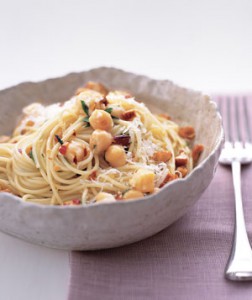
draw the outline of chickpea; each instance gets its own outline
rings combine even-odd
[[[113,195],[109,193],[103,192],[101,192],[97,194],[95,198],[97,204],[98,203],[109,203],[114,202],[116,201]]]
[[[140,198],[144,197],[144,194],[142,192],[135,190],[130,190],[125,193],[123,198],[127,200],[131,200]]]
[[[92,134],[90,138],[90,146],[92,150],[93,148],[95,152],[99,154],[100,153],[106,150],[112,144],[113,138],[111,134],[104,130],[96,129]]]
[[[107,150],[105,153],[105,158],[108,163],[113,167],[115,167],[115,168],[124,166],[126,163],[126,158],[127,158],[124,150],[122,146],[116,145],[111,145]]]
[[[113,121],[111,115],[107,112],[103,110],[96,109],[91,115],[89,119],[89,121],[92,127],[95,129],[107,130],[108,131],[112,129],[113,125]]]
[[[69,160],[67,161],[77,163],[83,160],[87,154],[87,150],[85,146],[81,144],[74,141],[71,141],[67,146],[65,157]]]
[[[135,189],[143,193],[153,193],[154,191],[155,186],[154,185],[154,181],[155,175],[153,171],[145,169],[139,169],[133,176],[131,183]]]

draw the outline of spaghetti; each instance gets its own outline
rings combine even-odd
[[[30,105],[23,109],[23,117],[15,129],[11,137],[1,136],[0,141],[0,190],[20,196],[24,201],[52,205],[86,205],[90,203],[110,202],[140,198],[156,192],[169,181],[184,177],[191,171],[203,149],[203,145],[195,145],[192,151],[188,146],[188,142],[194,139],[195,133],[193,127],[180,127],[165,114],[153,115],[144,104],[136,101],[130,94],[119,91],[109,91],[101,84],[90,82],[85,87],[77,90],[76,95],[66,102],[46,106],[36,103]]]

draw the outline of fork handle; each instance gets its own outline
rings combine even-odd
[[[233,183],[235,195],[235,230],[233,243],[231,252],[226,269],[226,278],[233,280],[252,280],[252,253],[246,229],[243,209],[241,187],[241,163],[235,159],[232,163],[232,169]]]

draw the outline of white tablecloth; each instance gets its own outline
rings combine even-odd
[[[158,0],[154,1],[144,0],[121,0],[63,1],[50,0],[38,1],[29,0],[19,1],[10,0],[0,3],[0,90],[26,80],[36,81],[65,74],[74,71],[80,71],[102,65],[113,66],[157,78],[170,79],[182,85],[206,92],[218,91],[223,92],[252,91],[252,2],[248,0]],[[64,299],[67,293],[69,272],[67,252],[48,249],[32,245],[0,233],[0,299],[9,300],[37,299],[56,300]]]

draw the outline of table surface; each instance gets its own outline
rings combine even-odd
[[[209,1],[193,0],[160,0],[94,1],[39,1],[25,0],[21,2],[12,0],[1,3],[0,16],[0,35],[1,39],[0,56],[0,90],[25,81],[36,81],[59,76],[74,71],[81,71],[103,65],[112,66],[162,79],[170,79],[179,84],[209,93],[216,91],[221,92],[246,92],[252,90],[252,2],[248,0],[213,0]],[[0,233],[0,280],[1,284],[0,299],[10,300],[37,299],[66,299],[69,275],[69,258],[67,252],[49,249],[29,244]]]

